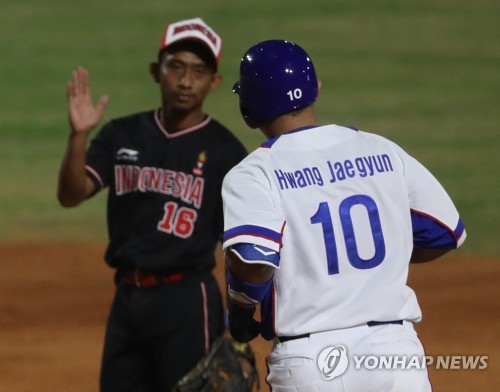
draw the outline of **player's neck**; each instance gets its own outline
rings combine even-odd
[[[207,116],[201,109],[195,111],[187,112],[180,111],[164,110],[164,108],[160,108],[159,113],[159,119],[161,123],[166,130],[171,133],[175,133],[195,126],[199,124],[205,120]]]
[[[312,105],[302,110],[296,112],[288,113],[277,118],[271,122],[260,127],[261,130],[268,139],[276,137],[295,129],[317,125],[317,121],[314,108]]]

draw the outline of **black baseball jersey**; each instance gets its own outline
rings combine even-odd
[[[106,254],[106,261],[111,267],[177,271],[196,270],[211,270],[215,264],[214,253],[217,242],[221,239],[223,228],[221,185],[225,174],[247,154],[245,148],[231,132],[210,116],[196,126],[171,134],[159,122],[159,110],[142,112],[108,122],[93,139],[87,151],[87,171],[98,190],[109,186],[107,217],[109,237],[110,242]]]

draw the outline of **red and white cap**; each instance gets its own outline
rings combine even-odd
[[[203,43],[210,51],[218,64],[222,49],[222,40],[220,36],[200,18],[195,18],[193,19],[185,20],[169,24],[166,28],[160,45],[160,51],[175,43],[185,40],[194,40]]]

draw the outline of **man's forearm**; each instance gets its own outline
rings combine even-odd
[[[88,197],[92,193],[93,189],[92,183],[87,177],[85,169],[85,156],[88,134],[84,133],[72,133],[69,137],[67,148],[61,166],[59,176],[57,195],[60,204],[66,207],[76,206]]]

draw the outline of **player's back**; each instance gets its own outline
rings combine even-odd
[[[404,178],[404,152],[393,143],[379,136],[342,127],[331,125],[288,133],[269,143],[267,174],[277,203],[286,222],[283,230],[280,268],[275,275],[275,327],[277,335],[293,335],[348,327],[363,324],[369,321],[382,321],[420,318],[420,311],[413,292],[406,284],[409,261],[413,245],[408,193]]]

